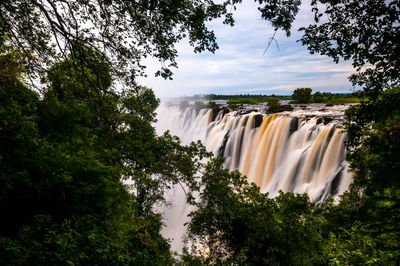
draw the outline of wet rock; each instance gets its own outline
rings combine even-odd
[[[211,121],[215,121],[215,120],[219,113],[220,112],[222,111],[223,112],[222,116],[223,116],[231,111],[228,109],[230,108],[224,107],[217,106],[217,107],[212,108],[212,114]]]
[[[259,127],[263,121],[263,115],[259,114],[255,115],[254,114],[254,118],[255,128]]]
[[[241,115],[250,114],[248,113],[254,112],[258,112],[258,110],[256,109],[241,109],[243,110],[239,110],[238,114]]]
[[[289,135],[290,135],[298,129],[298,119],[297,117],[293,117],[291,121],[290,120],[290,124]]]
[[[317,124],[324,123],[324,125],[326,125],[332,121],[334,120],[334,118],[330,116],[322,116],[324,117],[319,117],[317,120]]]

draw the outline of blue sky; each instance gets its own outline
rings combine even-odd
[[[304,2],[292,28],[292,35],[288,38],[283,31],[278,31],[275,36],[279,46],[279,51],[276,42],[272,42],[267,52],[263,54],[267,46],[269,38],[273,35],[273,29],[268,22],[261,20],[257,5],[252,1],[245,1],[238,8],[234,15],[236,22],[234,27],[223,25],[220,20],[209,23],[209,27],[215,31],[220,49],[214,54],[207,52],[195,54],[186,40],[177,44],[178,56],[177,60],[179,69],[174,69],[174,80],[165,80],[159,77],[154,77],[154,73],[161,64],[151,59],[146,61],[148,77],[140,80],[142,84],[153,88],[158,97],[171,97],[187,95],[215,93],[216,94],[277,94],[282,95],[291,94],[294,89],[301,87],[311,87],[314,91],[351,92],[352,87],[347,78],[354,71],[350,62],[342,62],[336,65],[329,57],[318,55],[312,55],[297,41],[301,36],[301,32],[297,31],[299,27],[311,24],[314,15],[310,12],[309,0]]]

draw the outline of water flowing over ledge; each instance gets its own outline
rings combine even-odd
[[[217,156],[222,156],[226,158],[225,167],[230,170],[239,170],[242,174],[247,176],[250,182],[254,182],[261,187],[262,191],[274,196],[281,190],[287,192],[302,193],[306,192],[312,201],[323,201],[329,196],[342,194],[348,187],[351,182],[351,175],[348,171],[348,165],[345,159],[345,151],[344,142],[347,134],[340,128],[340,121],[335,120],[343,114],[343,110],[327,111],[323,112],[319,111],[306,113],[298,111],[269,115],[263,114],[258,111],[244,112],[229,112],[225,109],[217,111],[210,109],[203,109],[197,110],[191,106],[183,110],[177,106],[169,106],[161,105],[158,111],[158,121],[155,127],[159,133],[170,130],[171,134],[178,135],[185,145],[192,141],[201,140],[207,148]],[[321,118],[324,114],[330,116],[333,121],[324,124]]]
[[[352,180],[345,157],[345,149],[344,142],[347,134],[339,127],[345,111],[349,106],[340,106],[329,108],[323,108],[316,106],[307,110],[302,109],[297,106],[294,111],[268,115],[262,113],[260,109],[236,111],[231,112],[226,108],[216,109],[197,109],[191,106],[184,108],[172,105],[161,105],[158,110],[156,129],[160,135],[167,130],[172,134],[178,136],[184,144],[199,140],[216,156],[222,156],[226,158],[225,167],[230,170],[239,170],[242,174],[247,176],[250,182],[254,182],[261,187],[262,192],[268,192],[272,197],[277,195],[279,191],[299,193],[307,193],[312,201],[322,202],[330,196],[338,197],[347,189]],[[172,247],[179,251],[182,245],[177,238],[183,234],[185,230],[184,224],[187,220],[186,215],[193,209],[185,203],[185,197],[181,190],[172,190],[166,197],[174,206],[164,213],[167,227],[163,234],[167,237],[173,239]]]

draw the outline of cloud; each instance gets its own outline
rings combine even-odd
[[[220,49],[214,54],[207,52],[199,54],[194,53],[187,40],[180,42],[176,46],[179,55],[177,59],[179,69],[174,70],[174,80],[168,81],[153,76],[161,64],[153,59],[149,59],[145,62],[149,77],[140,79],[141,83],[154,89],[158,97],[171,97],[183,95],[190,95],[203,93],[232,94],[242,93],[289,94],[297,87],[310,87],[316,90],[338,92],[349,92],[352,86],[346,78],[354,71],[350,62],[342,62],[338,64],[333,63],[331,59],[325,56],[309,54],[306,48],[296,41],[302,36],[296,29],[312,23],[313,15],[309,11],[311,6],[307,2],[303,4],[294,24],[291,37],[287,38],[284,32],[278,31],[275,37],[277,44],[273,41],[264,56],[263,54],[274,31],[268,22],[261,20],[257,8],[257,4],[252,1],[245,1],[238,8],[234,15],[236,20],[236,25],[232,27],[222,24],[221,20],[211,22],[207,25],[215,32]]]

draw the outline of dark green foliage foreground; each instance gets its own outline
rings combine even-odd
[[[108,65],[95,53],[82,48],[81,52],[85,54],[90,65],[74,68],[75,62],[71,60],[55,64],[48,73],[48,84],[41,97],[21,81],[22,68],[18,61],[20,57],[16,51],[0,56],[0,188],[0,211],[2,215],[0,231],[0,264],[35,265],[84,264],[172,264],[172,256],[168,242],[160,235],[161,217],[153,212],[153,206],[163,200],[164,189],[178,181],[189,184],[196,170],[196,156],[204,153],[196,145],[181,147],[178,140],[168,135],[157,137],[150,123],[154,120],[154,111],[158,103],[151,90],[141,87],[119,93],[112,89]],[[133,181],[134,185],[130,188],[122,184],[122,179]]]
[[[221,169],[221,162],[215,162],[208,165],[202,180],[204,187],[198,202],[192,202],[199,209],[192,213],[188,236],[189,245],[182,259],[186,263],[192,265],[206,264],[253,265],[385,265],[396,265],[400,260],[400,192],[399,184],[387,184],[377,188],[380,180],[369,180],[370,192],[360,196],[358,182],[362,180],[356,175],[357,183],[353,185],[352,190],[344,195],[337,206],[328,201],[319,207],[310,201],[306,195],[295,195],[291,193],[283,193],[273,199],[260,192],[259,187],[249,183],[237,172],[230,173],[226,170]],[[383,167],[392,167],[393,162],[389,156]],[[387,177],[396,183],[398,172],[389,171],[395,178]],[[371,174],[376,175],[379,170],[370,165]],[[380,155],[386,157],[381,150]],[[399,159],[398,155],[393,160]]]
[[[239,172],[230,173],[226,170],[220,170],[221,162],[215,162],[208,165],[202,180],[205,189],[201,192],[200,202],[195,205],[199,208],[192,215],[192,219],[189,226],[189,240],[200,244],[209,250],[209,255],[202,257],[203,248],[191,250],[198,253],[198,259],[204,263],[218,264],[251,265],[272,265],[276,264],[289,265],[308,265],[312,263],[319,264],[327,261],[321,257],[324,239],[322,226],[325,222],[324,218],[325,208],[316,208],[314,204],[310,203],[305,195],[296,196],[290,193],[282,194],[274,199],[269,198],[267,194],[263,194],[255,184],[248,184],[245,177],[241,176]],[[196,260],[187,255],[186,260]]]

